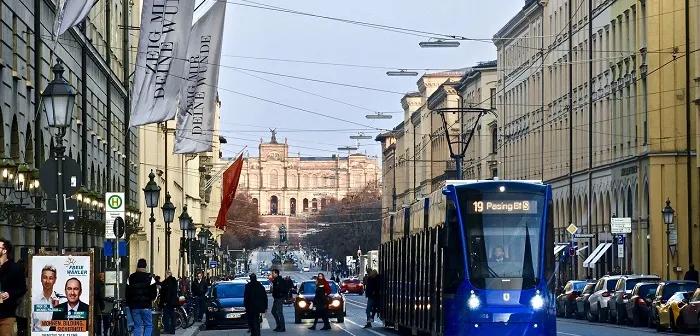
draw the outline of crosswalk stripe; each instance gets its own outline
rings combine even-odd
[[[267,318],[263,317],[262,323],[261,326],[261,330],[267,330],[271,329],[270,325]]]

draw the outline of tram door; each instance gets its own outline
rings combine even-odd
[[[445,314],[450,311],[450,302],[456,299],[455,296],[460,285],[465,279],[465,257],[463,254],[462,233],[461,235],[462,228],[459,222],[455,203],[451,200],[446,200],[446,221],[442,231],[445,233],[440,235],[443,243],[442,254],[443,261],[442,274],[442,317],[440,332],[444,333],[445,319],[449,319],[449,314]]]

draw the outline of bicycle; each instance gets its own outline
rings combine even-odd
[[[109,302],[114,304],[112,309],[109,315],[109,328],[108,335],[113,336],[129,336],[130,334],[128,327],[126,313],[124,308],[125,306],[124,300],[119,298],[105,298],[105,302]]]

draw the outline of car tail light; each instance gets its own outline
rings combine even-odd
[[[610,297],[611,294],[609,292],[605,292],[601,294],[603,298],[604,297]]]
[[[636,302],[637,302],[638,305],[646,306],[646,302],[645,300],[641,298],[637,298]]]
[[[572,293],[568,295],[568,298],[571,300],[573,300],[577,298],[578,296],[574,293]]]

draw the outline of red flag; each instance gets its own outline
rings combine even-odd
[[[215,225],[218,229],[225,229],[227,222],[227,214],[235,196],[235,194],[239,181],[243,164],[242,153],[224,173],[222,180],[223,185],[222,194],[222,201]]]

